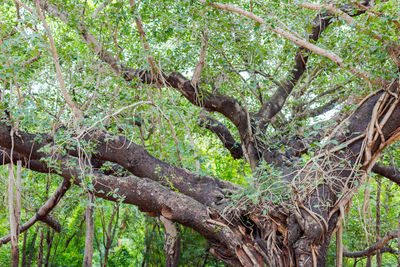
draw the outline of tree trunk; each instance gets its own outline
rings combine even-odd
[[[35,243],[36,241],[38,228],[36,228],[36,230],[33,236],[31,243],[29,247],[29,250],[27,254],[28,254],[27,264],[26,266],[30,267],[31,265],[32,260],[35,253]]]
[[[46,255],[45,264],[44,262],[45,267],[47,267],[49,266],[49,262],[50,258],[51,250],[54,238],[54,233],[55,233],[54,229],[52,230],[48,230],[47,233],[47,239],[46,237],[47,245],[47,251]]]
[[[94,196],[92,193],[88,192],[88,206],[87,206],[85,215],[86,221],[86,229],[85,248],[83,262],[83,267],[91,267],[92,265],[93,251],[93,247],[94,225],[94,217],[93,213],[94,209],[93,202],[94,204]]]
[[[370,121],[379,120],[374,110],[381,110],[386,100],[391,101],[388,93],[380,92],[368,98],[353,114],[349,119],[347,129],[344,125],[333,137],[334,143],[323,148],[321,152],[298,171],[290,173],[284,176],[293,188],[289,199],[278,199],[273,203],[263,199],[258,205],[243,205],[241,209],[236,207],[230,215],[228,211],[222,216],[217,213],[210,215],[212,219],[207,221],[218,226],[218,232],[222,232],[227,240],[215,244],[211,242],[212,246],[210,252],[229,265],[234,266],[290,266],[324,266],[326,261],[326,255],[331,237],[337,231],[340,218],[345,215],[352,197],[374,164],[383,148],[395,140],[400,133],[398,127],[389,125],[400,125],[400,107],[396,106],[390,114],[379,114],[387,117],[386,124],[382,129],[382,139],[374,138],[378,131]],[[373,132],[368,138],[354,133],[368,133]],[[359,164],[363,166],[357,170],[353,167]],[[333,144],[347,144],[343,147],[338,147]],[[362,144],[372,142],[367,147]],[[396,90],[397,85],[389,90]],[[236,214],[241,214],[239,219]],[[380,142],[386,140],[384,144]]]
[[[19,224],[21,212],[21,161],[17,161],[17,176],[14,175],[13,165],[11,163],[8,165],[8,169],[9,185],[8,189],[9,201],[9,220],[10,224],[11,244],[11,267],[19,267],[19,249],[18,242],[19,228]]]
[[[42,267],[43,263],[43,247],[44,237],[44,233],[42,229],[40,232],[40,238],[38,250],[37,261],[37,265],[38,267]]]
[[[176,227],[173,223],[173,222],[169,220],[162,216],[160,216],[160,221],[164,224],[165,234],[164,246],[165,256],[165,266],[168,267],[177,267],[179,263],[180,255],[180,243],[181,245],[179,233]]]
[[[377,243],[380,239],[380,233],[381,215],[380,206],[381,202],[380,197],[381,199],[381,179],[379,176],[377,179],[377,186],[376,205],[376,241]],[[382,255],[380,252],[380,250],[377,250],[376,259],[376,265],[379,267],[383,266],[382,265]]]
[[[104,252],[104,261],[102,262],[102,266],[105,267],[107,266],[107,264],[109,252],[112,246],[113,241],[115,236],[116,228],[118,224],[119,216],[119,205],[114,205],[114,208],[112,214],[108,223],[107,228],[106,228],[104,220],[104,212],[103,215],[102,221],[103,229],[103,233],[105,233],[106,239],[104,246],[105,251]],[[113,225],[113,221],[116,214],[116,220],[114,224]]]
[[[24,234],[23,241],[22,252],[21,267],[25,267],[26,265],[26,251],[27,235],[28,231],[25,231]]]

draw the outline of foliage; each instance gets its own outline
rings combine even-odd
[[[82,23],[90,28],[91,33],[99,38],[104,48],[130,67],[150,70],[149,52],[166,73],[177,71],[190,78],[198,62],[202,38],[207,35],[208,43],[205,66],[200,81],[201,88],[217,95],[226,94],[238,100],[250,115],[256,113],[262,104],[272,98],[277,83],[284,81],[291,69],[298,46],[272,33],[267,27],[233,13],[214,8],[199,1],[141,0],[133,8],[124,0],[103,1],[51,0],[72,17],[67,24],[46,13],[46,19],[50,26],[67,90],[78,107],[85,107],[84,116],[76,121],[66,103],[55,74],[56,72],[49,46],[49,36],[38,17],[19,6],[18,11],[14,1],[0,1],[0,79],[1,101],[0,106],[1,122],[27,132],[39,134],[50,132],[55,141],[40,151],[52,154],[59,153],[64,156],[71,150],[79,151],[79,159],[93,157],[97,143],[76,138],[92,126],[116,135],[124,135],[130,140],[143,146],[154,157],[180,167],[194,171],[199,175],[209,175],[243,186],[239,194],[231,196],[235,204],[245,199],[252,203],[268,201],[278,204],[287,198],[289,190],[286,183],[276,180],[282,173],[270,164],[261,161],[254,173],[244,158],[235,160],[223,146],[215,134],[199,126],[200,108],[193,105],[177,91],[165,87],[142,84],[136,78],[127,82],[94,54],[75,29]],[[259,143],[271,143],[270,149],[283,152],[291,148],[285,141],[297,136],[311,138],[335,126],[330,122],[340,111],[349,115],[362,98],[376,89],[324,57],[310,53],[308,69],[295,88],[281,112],[270,122]],[[158,220],[147,217],[135,207],[120,203],[120,218],[112,221],[116,231],[109,255],[108,266],[137,266],[145,262],[151,266],[161,266],[165,259],[163,248],[164,229]],[[88,190],[92,190],[91,169],[78,160],[69,164],[80,167],[85,181],[81,188],[72,187],[51,215],[62,224],[62,233],[55,233],[50,247],[45,238],[53,230],[41,222],[35,232],[44,232],[44,255],[49,254],[51,264],[57,266],[81,266],[85,242],[84,212],[88,204],[83,201]],[[384,44],[336,17],[332,26],[327,29],[318,41],[318,46],[333,51],[344,59],[345,66],[361,68],[373,78],[393,79],[398,73]],[[375,242],[376,199],[377,175],[372,175],[369,180],[354,197],[352,206],[345,221],[344,246],[347,251],[358,251]],[[275,27],[284,25],[288,30],[302,34],[312,25],[316,12],[300,8],[291,1],[272,1],[228,1],[256,14],[264,14],[268,26]],[[57,174],[40,174],[24,168],[23,177],[22,222],[26,222],[47,199],[62,181]],[[381,12],[383,16],[373,16],[367,13],[358,16],[357,21],[368,33],[379,32],[387,42],[398,42],[399,30],[391,22],[400,16],[400,9],[398,0],[376,1],[373,12]],[[220,264],[207,253],[209,246],[203,237],[186,227],[179,226],[182,243],[180,265],[185,266],[216,266]],[[396,204],[400,199],[399,186],[382,179],[380,235],[397,227],[399,209]],[[105,253],[106,224],[111,218],[115,204],[96,198],[95,207],[95,232],[96,237],[94,265],[100,265]],[[0,170],[0,237],[9,232],[7,197],[7,169],[4,165]],[[400,166],[399,143],[385,151],[380,163]],[[141,17],[150,49],[146,53],[135,25],[136,16]],[[314,156],[314,152],[325,145],[316,141],[307,145],[311,148],[300,155],[303,165]],[[229,129],[235,140],[240,140],[239,134],[233,123],[221,115],[209,113]],[[333,100],[337,100],[330,112],[314,117],[306,115]],[[0,247],[0,266],[8,266],[10,261],[9,244]],[[61,173],[60,163],[53,156],[40,159]],[[335,243],[333,238],[328,254],[328,265],[333,266],[335,259]],[[395,264],[396,258],[385,253],[382,264],[389,266]],[[32,264],[37,264],[38,236],[31,252],[35,254]],[[35,231],[29,231],[26,246],[28,251]],[[110,171],[115,165],[106,163],[102,167],[102,171]],[[132,108],[125,107],[141,101],[152,101]],[[104,2],[109,3],[95,16],[96,9]],[[361,211],[368,191],[368,209]],[[21,1],[33,9],[33,1]],[[346,258],[345,265],[352,266],[354,261]],[[389,245],[398,250],[397,243],[392,241]],[[22,63],[38,58],[24,67]],[[351,1],[336,1],[346,5]],[[20,251],[24,244],[20,237]]]

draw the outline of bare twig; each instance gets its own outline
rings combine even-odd
[[[30,59],[29,60],[24,62],[23,64],[22,62],[22,66],[23,68],[30,64],[31,64],[40,59],[41,54],[41,50],[38,55]]]

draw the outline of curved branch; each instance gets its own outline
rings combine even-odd
[[[41,221],[47,224],[51,227],[57,232],[61,232],[61,226],[57,220],[49,216],[49,213],[53,210],[70,187],[71,183],[67,180],[63,180],[63,181],[53,194],[42,207],[39,208],[35,215],[26,222],[21,226],[19,232],[21,233],[26,231],[38,221]],[[11,236],[7,234],[7,236],[0,238],[0,246],[7,243],[11,241]],[[45,169],[40,169],[43,170]]]
[[[243,157],[243,151],[240,143],[236,141],[235,140],[226,126],[217,120],[211,117],[207,116],[200,116],[201,122],[200,120],[199,126],[204,127],[212,132],[217,135],[217,136],[220,140],[225,148],[228,149],[234,159],[239,159]]]
[[[124,136],[116,136],[100,131],[94,131],[82,135],[86,141],[96,143],[95,152],[92,157],[96,160],[101,161],[108,161],[116,163],[120,165],[138,177],[148,178],[160,183],[165,186],[191,197],[202,203],[212,206],[217,204],[225,197],[226,191],[234,191],[237,187],[232,183],[209,176],[199,176],[184,169],[176,167],[152,156],[142,147],[132,142]],[[43,168],[39,160],[45,158],[51,158],[52,153],[36,152],[47,145],[51,146],[53,143],[51,136],[45,134],[39,135],[30,134],[20,131],[18,132],[18,136],[14,135],[12,140],[10,134],[11,128],[5,125],[0,123],[0,147],[11,149],[13,142],[14,151],[19,153],[29,159],[29,164],[36,164],[35,162],[39,161],[37,168]],[[69,150],[66,152],[73,156],[78,156],[78,152],[74,150]]]
[[[26,223],[21,231],[24,231],[37,221],[43,219],[43,215],[56,205],[62,196],[69,187],[72,180],[75,185],[87,188],[87,182],[86,175],[90,176],[90,182],[93,186],[92,193],[96,196],[108,200],[116,202],[121,201],[124,203],[136,205],[141,211],[160,216],[189,227],[197,231],[212,243],[217,241],[222,243],[227,246],[232,246],[227,241],[226,233],[223,231],[218,231],[218,227],[212,224],[204,223],[210,218],[209,213],[209,208],[201,203],[190,197],[165,187],[154,181],[146,178],[139,178],[135,176],[119,177],[103,174],[95,171],[85,174],[79,166],[76,158],[69,156],[62,156],[58,153],[54,153],[55,159],[59,164],[56,169],[50,168],[43,162],[33,160],[27,167],[34,171],[56,174],[64,178],[63,182],[57,189],[53,195],[42,208],[38,210],[37,214]]]
[[[37,214],[24,224],[20,232],[25,231],[38,220],[48,221],[43,217],[47,214],[54,208],[71,184],[70,181],[79,186],[87,188],[87,182],[86,175],[90,176],[90,182],[93,186],[92,193],[98,197],[115,202],[120,201],[138,206],[141,211],[147,212],[158,216],[162,216],[170,220],[191,228],[197,231],[212,243],[221,242],[226,246],[235,246],[227,241],[230,234],[223,231],[218,231],[218,226],[206,223],[210,219],[209,212],[209,207],[188,196],[164,186],[155,181],[145,178],[140,178],[135,176],[119,177],[103,174],[95,171],[87,173],[83,172],[78,163],[78,159],[71,156],[63,156],[59,153],[53,153],[54,162],[58,163],[56,169],[50,168],[44,162],[37,160],[28,160],[26,167],[34,171],[46,173],[54,173],[64,178],[63,183],[58,187],[56,191],[43,207],[38,210]],[[23,158],[23,155],[16,156]],[[4,240],[9,239],[6,236]]]
[[[386,236],[382,238],[371,246],[361,251],[357,252],[343,252],[343,256],[346,257],[353,258],[357,258],[370,256],[376,254],[377,250],[384,248],[387,243],[391,240],[395,238],[397,238],[397,234],[398,234],[397,230],[393,230],[388,232]],[[383,251],[386,252],[391,252],[389,251]]]

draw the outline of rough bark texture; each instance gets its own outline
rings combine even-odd
[[[165,266],[168,267],[177,267],[179,263],[180,253],[180,243],[181,245],[179,233],[176,227],[173,223],[173,222],[169,220],[162,216],[160,216],[160,220],[161,220],[164,226],[165,233],[164,248],[166,258],[165,262]]]

